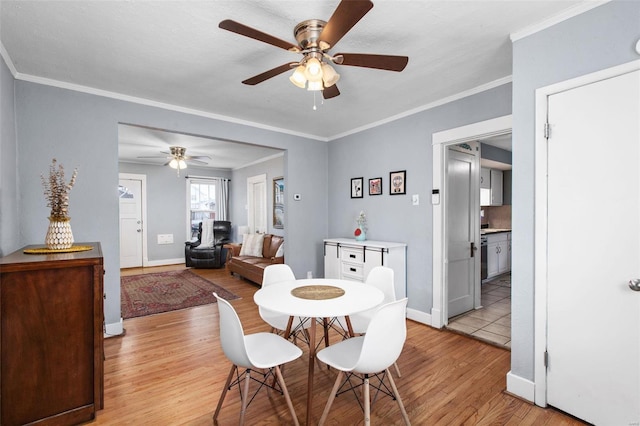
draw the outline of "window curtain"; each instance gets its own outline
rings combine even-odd
[[[221,178],[214,179],[215,183],[216,193],[216,212],[215,216],[217,220],[228,220],[229,214],[229,180]]]

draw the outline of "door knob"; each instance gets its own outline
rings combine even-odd
[[[629,281],[629,286],[632,290],[636,291],[640,291],[640,279],[633,279]]]
[[[141,229],[137,229],[137,231],[138,233],[142,231]]]

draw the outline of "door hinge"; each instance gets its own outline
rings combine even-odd
[[[544,126],[544,137],[547,139],[549,139],[551,135],[551,127],[550,123],[546,122]]]
[[[544,354],[544,366],[547,367],[548,367],[548,351],[545,351]]]

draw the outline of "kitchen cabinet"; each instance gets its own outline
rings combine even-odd
[[[480,201],[481,206],[501,206],[503,203],[503,172],[500,170],[481,168]],[[489,178],[489,184],[486,183],[487,177]]]
[[[406,244],[402,243],[377,241],[357,241],[345,238],[324,239],[324,277],[364,282],[371,269],[376,266],[387,266],[394,270],[394,286],[397,299],[406,298]]]
[[[25,254],[23,249],[39,247],[29,246],[0,259],[0,424],[5,426],[28,424],[49,425],[72,425],[88,422],[95,418],[95,412],[103,407],[103,260],[100,243],[78,243],[93,248],[88,251],[59,254]]]
[[[500,233],[492,234],[487,236],[487,278],[491,278],[498,275],[511,271],[511,232],[502,232]]]

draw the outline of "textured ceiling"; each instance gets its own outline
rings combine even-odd
[[[2,1],[0,5],[0,40],[19,78],[36,81],[52,80],[155,101],[326,140],[369,126],[393,116],[402,115],[463,92],[510,77],[512,60],[510,35],[589,2],[567,0],[545,1],[464,1],[374,0],[374,7],[329,52],[396,54],[410,57],[408,65],[402,73],[345,66],[334,66],[341,77],[338,83],[341,95],[322,104],[321,96],[317,96],[318,110],[313,110],[314,94],[294,86],[288,80],[289,73],[282,74],[255,86],[243,85],[241,81],[279,65],[298,60],[300,55],[220,29],[217,24],[224,19],[232,19],[294,44],[293,29],[298,22],[313,18],[328,20],[338,4],[338,0],[196,1]]]

